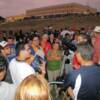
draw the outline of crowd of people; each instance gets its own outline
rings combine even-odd
[[[100,41],[100,26],[97,26],[93,29],[88,29],[82,28],[79,30],[73,30],[73,29],[69,27],[58,31],[53,31],[53,27],[49,27],[44,30],[44,34],[41,34],[36,31],[28,33],[24,34],[21,30],[19,34],[14,34],[0,33],[0,100],[52,100],[53,98],[50,93],[49,82],[56,81],[58,77],[63,77],[64,83],[60,91],[67,91],[67,95],[69,95],[70,99],[77,100],[100,100],[100,77],[99,79],[100,70],[99,65],[100,67],[100,45],[99,47]]]

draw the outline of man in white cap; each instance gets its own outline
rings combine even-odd
[[[7,42],[5,41],[1,41],[0,44],[0,53],[4,55],[5,56],[9,55],[10,53],[10,49]]]
[[[100,63],[100,45],[99,47],[100,43],[100,26],[96,26],[93,32],[92,45],[93,43],[94,50],[93,57],[93,61],[96,63]]]
[[[1,41],[0,44],[0,55],[4,56],[9,64],[8,55],[10,55],[10,47],[9,47],[7,42],[5,41]],[[12,83],[11,74],[10,76],[9,68],[7,68],[7,74],[5,78],[5,81],[8,82]]]

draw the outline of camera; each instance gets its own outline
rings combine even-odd
[[[70,59],[67,58],[65,61],[65,64],[70,64]]]
[[[41,57],[37,55],[37,59],[36,64],[37,62],[37,67],[34,67],[35,71],[39,73],[40,75],[42,72],[42,71],[40,67],[43,63],[44,62],[46,62],[46,59]]]
[[[68,41],[65,39],[63,39],[62,42],[63,49],[65,52],[69,50],[74,51],[72,52],[76,51],[77,47],[70,41]]]

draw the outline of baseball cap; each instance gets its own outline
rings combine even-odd
[[[3,48],[9,44],[5,41],[1,41],[0,44],[1,47]]]
[[[100,33],[100,26],[96,26],[94,30],[94,32]]]

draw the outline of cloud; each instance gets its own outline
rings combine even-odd
[[[0,0],[0,15],[5,16],[15,15],[23,13],[28,9],[36,8],[40,7],[53,5],[66,3],[73,2],[81,3],[86,5],[87,4],[87,0]],[[100,0],[88,0],[90,6],[91,6],[95,7],[93,8],[98,7],[98,9],[100,9],[99,4],[100,6]]]
[[[4,1],[0,1],[0,6],[6,5],[5,4],[5,2]]]

